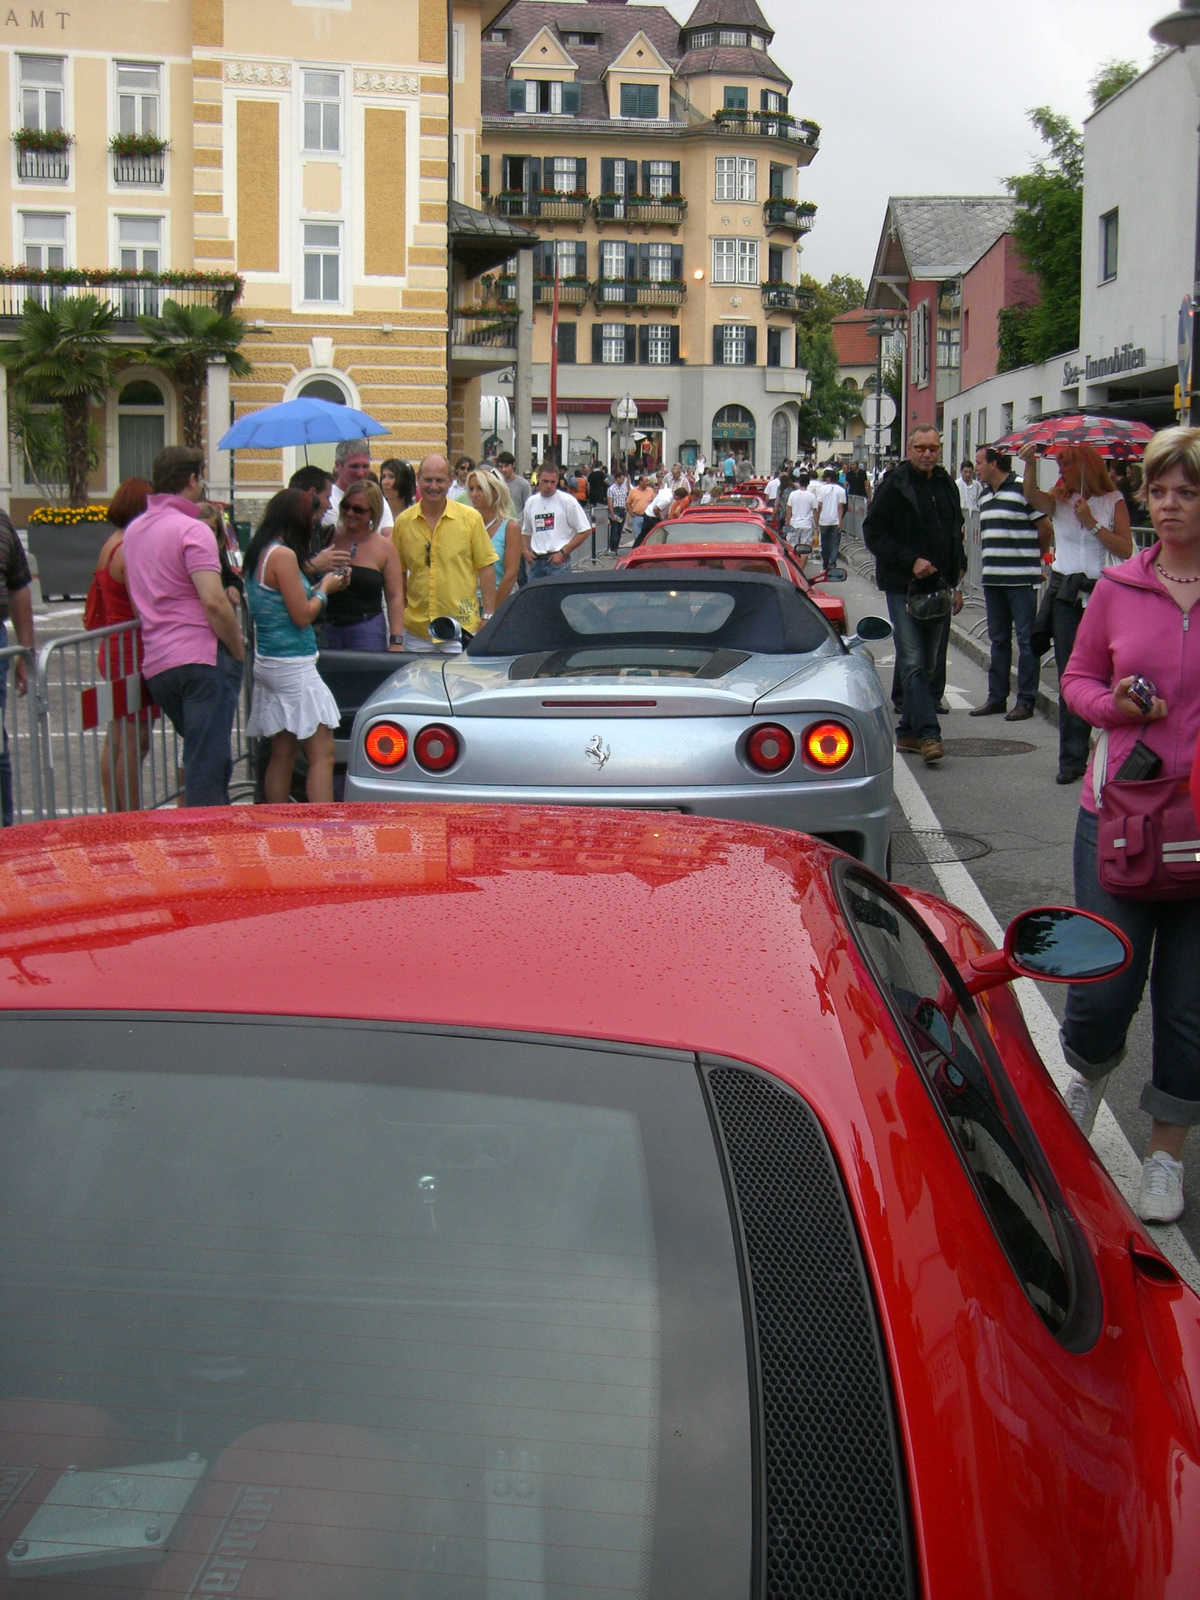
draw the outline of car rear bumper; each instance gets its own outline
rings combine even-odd
[[[726,786],[660,788],[632,787],[588,788],[466,785],[434,780],[407,781],[373,776],[347,775],[344,799],[350,802],[394,802],[509,803],[527,805],[580,805],[628,809],[662,809],[784,828],[823,837],[861,859],[881,874],[885,872],[892,813],[892,777],[890,767],[886,772],[854,779]]]

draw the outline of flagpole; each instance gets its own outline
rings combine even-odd
[[[558,365],[559,277],[559,260],[556,249],[553,259],[554,263],[550,352],[548,438],[547,458],[561,466],[557,441]]]

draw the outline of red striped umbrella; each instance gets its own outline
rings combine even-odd
[[[992,448],[1014,454],[1027,444],[1033,444],[1040,454],[1051,454],[1062,447],[1072,445],[1090,445],[1102,455],[1117,460],[1140,459],[1155,430],[1144,423],[1088,414],[1072,414],[1040,419],[1007,434],[996,442]]]

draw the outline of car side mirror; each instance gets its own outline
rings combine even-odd
[[[971,994],[1023,977],[1052,982],[1095,982],[1111,977],[1124,969],[1132,958],[1132,949],[1124,933],[1113,924],[1094,914],[1067,907],[1039,907],[1020,913],[1007,928],[1002,949],[972,958],[960,972]]]
[[[857,624],[855,638],[846,642],[851,643],[856,642],[872,643],[881,642],[891,637],[893,632],[892,624],[886,618],[869,615],[861,618]]]

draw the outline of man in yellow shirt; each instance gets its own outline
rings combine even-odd
[[[392,536],[404,570],[406,591],[403,636],[390,642],[403,644],[404,650],[416,653],[459,653],[462,648],[461,641],[439,641],[431,636],[430,625],[435,619],[449,617],[458,622],[465,634],[474,634],[490,616],[495,604],[497,554],[486,532],[482,517],[472,506],[447,500],[452,474],[448,461],[440,455],[429,455],[419,465],[420,500],[396,518]],[[478,596],[483,602],[481,617]]]

